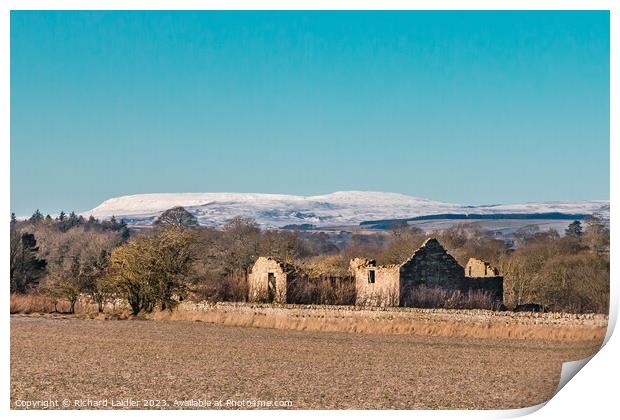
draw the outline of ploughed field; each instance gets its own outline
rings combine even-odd
[[[108,321],[14,316],[11,320],[11,408],[20,408],[28,401],[68,401],[66,408],[97,408],[98,401],[107,400],[106,408],[147,405],[167,408],[202,407],[209,400],[213,407],[234,408],[241,401],[248,406],[276,401],[292,401],[291,408],[515,408],[537,404],[549,399],[558,385],[562,361],[581,359],[597,351],[601,341],[578,341],[568,342],[515,339],[440,337],[301,331],[230,326],[188,321]]]

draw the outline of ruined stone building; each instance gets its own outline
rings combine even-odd
[[[300,304],[354,304],[354,278],[349,274],[319,270],[315,267],[304,265],[300,266],[285,262],[273,257],[259,257],[252,268],[248,278],[248,300],[252,302]]]
[[[287,303],[287,289],[290,282],[297,272],[297,268],[292,265],[271,257],[259,257],[253,267],[248,277],[248,297],[251,302]]]
[[[474,258],[470,258],[465,268],[465,275],[468,277],[495,277],[499,276],[499,270],[496,268],[491,266],[488,262],[478,259]]]
[[[503,278],[499,275],[499,271],[488,263],[472,257],[464,268],[450,255],[436,239],[429,238],[402,264],[377,265],[375,260],[356,258],[350,261],[351,275],[348,279],[355,284],[355,304],[362,306],[397,306],[414,307],[419,305],[422,294],[429,291],[443,290],[448,292],[447,297],[452,292],[459,291],[466,294],[472,291],[482,291],[490,295],[497,303],[503,303]],[[248,275],[248,297],[250,302],[280,303],[307,303],[302,296],[305,289],[317,275],[308,273],[302,268],[271,257],[259,257]],[[328,288],[334,288],[347,278],[330,276]],[[348,304],[352,303],[353,294]]]
[[[473,276],[466,276],[466,271],[443,247],[435,238],[429,238],[413,254],[410,258],[400,264],[377,266],[374,260],[362,259],[358,258],[351,260],[350,267],[355,277],[356,293],[356,305],[381,306],[416,306],[416,292],[424,288],[466,292],[479,290],[489,292],[500,304],[503,299],[503,280],[495,269],[486,263],[482,268],[475,262],[468,266],[472,271]],[[481,272],[486,272],[485,276],[477,276]]]
[[[465,268],[466,285],[472,290],[481,290],[489,293],[498,301],[503,303],[503,279],[498,269],[492,266],[488,262],[475,258],[470,258]]]
[[[355,277],[356,305],[377,306],[399,306],[400,298],[400,266],[395,264],[389,265],[377,266],[375,260],[356,258],[350,261],[350,267]]]

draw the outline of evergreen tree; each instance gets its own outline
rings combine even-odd
[[[130,232],[128,227],[125,221],[123,219],[120,224],[120,226],[118,230],[120,232],[123,243],[124,242],[128,241],[128,240],[130,236]]]
[[[71,211],[71,212],[67,220],[67,228],[71,228],[78,225],[79,223],[78,217],[77,216],[74,211]]]
[[[43,216],[41,212],[40,212],[38,208],[33,214],[29,220],[29,221],[33,223],[37,223],[43,220]]]
[[[43,274],[48,263],[37,256],[39,249],[34,235],[30,233],[20,233],[15,229],[11,229],[10,252],[10,289],[12,293],[18,292],[25,293],[37,286],[40,278]]]
[[[567,236],[576,237],[581,237],[583,234],[583,229],[581,223],[578,221],[573,221],[573,222],[569,224],[565,231],[565,235]]]

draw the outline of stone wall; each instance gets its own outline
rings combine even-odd
[[[351,261],[351,269],[355,277],[356,295],[356,305],[365,306],[397,306],[399,302],[400,285],[399,266],[397,265],[377,266],[374,260],[369,260],[357,258]],[[374,273],[374,282],[371,282],[371,272]]]
[[[400,306],[407,306],[412,300],[412,294],[417,286],[425,286],[431,288],[442,288],[452,290],[462,290],[465,285],[464,269],[441,245],[436,239],[431,238],[426,240],[420,248],[414,253],[410,259],[401,264],[400,269],[400,285],[401,289],[400,300]]]
[[[492,266],[488,262],[475,258],[470,258],[465,268],[465,272],[466,280],[464,285],[466,290],[483,291],[489,293],[497,301],[503,303],[503,298],[504,294],[503,287],[503,278],[500,274],[498,269]]]
[[[179,314],[179,319],[189,319],[238,326],[290,329],[304,331],[331,331],[379,334],[402,334],[455,337],[501,338],[510,339],[536,339],[566,341],[603,339],[606,331],[608,316],[600,314],[582,314],[513,312],[480,310],[459,310],[326,305],[289,305],[222,302],[217,303],[205,302],[186,302],[180,304],[173,314]]]
[[[479,259],[474,258],[470,258],[465,268],[465,276],[470,277],[495,277],[500,275],[499,270],[491,265],[487,262]]]
[[[287,303],[287,287],[288,283],[287,278],[288,276],[285,264],[271,257],[259,257],[253,267],[248,277],[249,297],[249,302],[262,302]],[[275,278],[275,289],[270,295],[269,286],[269,278],[271,273]]]

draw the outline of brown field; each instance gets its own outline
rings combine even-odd
[[[69,408],[76,408],[75,399],[96,401],[107,399],[109,409],[113,401],[135,400],[139,408],[144,408],[143,400],[151,400],[150,405],[174,407],[174,400],[222,401],[223,408],[233,408],[225,401],[292,401],[292,408],[394,408],[398,409],[469,408],[516,408],[538,404],[550,398],[557,386],[562,362],[587,357],[600,348],[601,339],[583,341],[425,336],[406,334],[370,334],[242,327],[181,320],[144,321],[84,320],[74,318],[11,316],[11,408],[17,408],[24,400],[69,400]]]

